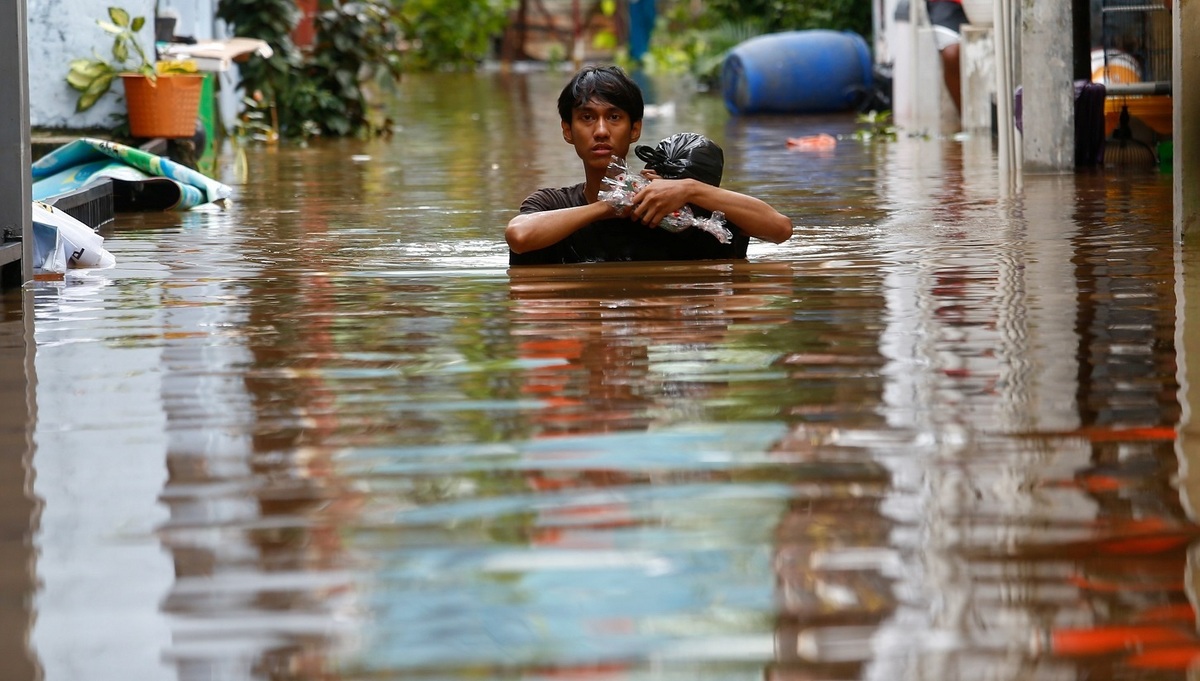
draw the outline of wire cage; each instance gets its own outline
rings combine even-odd
[[[1172,47],[1171,14],[1169,0],[1100,0],[1099,44],[1092,51],[1092,81],[1106,84],[1108,95],[1105,105],[1106,134],[1112,134],[1120,128],[1120,137],[1129,137],[1127,119],[1137,119],[1157,136],[1169,136],[1172,131],[1171,83],[1172,77]]]
[[[1116,84],[1118,77],[1137,78],[1129,82],[1161,84],[1168,88],[1171,81],[1171,18],[1167,0],[1103,0],[1101,8],[1101,47],[1103,56],[1104,76]]]

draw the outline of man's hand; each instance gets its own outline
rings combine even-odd
[[[668,180],[660,178],[652,170],[642,174],[652,180],[633,197],[633,205],[628,218],[653,227],[657,225],[668,216],[680,210],[692,200],[694,186],[699,183],[691,179]]]
[[[690,178],[670,180],[661,178],[654,171],[644,170],[641,174],[651,181],[633,197],[634,206],[629,213],[628,218],[655,227],[664,219],[689,204],[711,212],[722,211],[728,221],[750,236],[774,243],[781,243],[792,237],[793,225],[789,219],[761,200],[748,195],[706,184]]]

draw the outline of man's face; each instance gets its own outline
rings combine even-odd
[[[625,111],[606,102],[592,100],[573,110],[570,123],[562,123],[563,136],[566,141],[574,146],[578,155],[588,167],[602,170],[606,169],[613,155],[625,158],[631,145],[640,138],[641,121],[633,122]]]

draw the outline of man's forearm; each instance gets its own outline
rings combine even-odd
[[[698,183],[694,204],[709,211],[721,210],[729,221],[735,224],[750,236],[775,243],[781,243],[792,237],[793,227],[791,220],[760,199],[733,191]]]
[[[615,216],[614,210],[603,202],[595,202],[587,205],[556,210],[519,214],[508,223],[505,233],[506,240],[511,250],[518,254],[545,248],[559,242],[585,226],[599,220]]]
[[[723,212],[728,220],[735,224],[747,234],[758,239],[780,243],[790,238],[793,230],[791,221],[764,201],[751,196],[720,188],[692,179],[667,180],[657,179],[651,182],[636,195],[634,206],[630,214],[633,219],[656,225],[669,214],[690,203],[706,210]]]

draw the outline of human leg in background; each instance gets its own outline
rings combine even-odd
[[[961,112],[960,31],[962,25],[968,23],[967,17],[959,0],[929,0],[927,4],[929,18],[935,29],[935,40],[942,59],[944,82],[957,109]]]
[[[960,62],[960,43],[955,43],[944,48],[940,52],[942,57],[944,81],[957,109],[961,112],[961,85]]]

